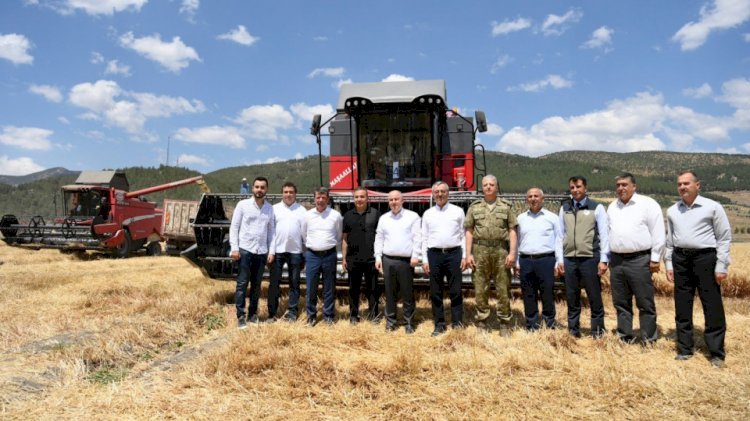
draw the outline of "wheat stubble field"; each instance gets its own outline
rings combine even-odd
[[[686,362],[674,361],[674,309],[663,274],[656,276],[657,287],[665,293],[657,302],[661,337],[655,346],[621,345],[610,333],[602,340],[570,338],[564,329],[529,333],[517,328],[509,339],[470,327],[432,339],[429,301],[423,296],[418,302],[419,325],[414,336],[384,332],[384,324],[349,326],[345,303],[338,302],[339,321],[333,326],[306,327],[303,322],[264,324],[239,331],[235,328],[233,299],[234,283],[209,280],[183,259],[170,257],[117,259],[65,255],[53,250],[29,251],[1,245],[0,250],[0,417],[7,419],[216,419],[220,417],[232,419],[393,419],[397,417],[425,419],[542,419],[611,417],[615,419],[747,419],[750,412],[750,257],[750,244],[733,244],[733,269],[725,292],[734,296],[725,300],[728,323],[726,368],[714,370],[703,353]],[[611,300],[606,298],[608,330],[616,326]],[[519,323],[522,316],[522,302],[517,298],[512,304]],[[696,302],[696,329],[702,333],[702,312]],[[558,301],[558,322],[565,323],[564,301]],[[473,314],[472,299],[467,298],[467,318]],[[265,316],[265,301],[261,299],[261,317]]]

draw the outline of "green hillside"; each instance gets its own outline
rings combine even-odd
[[[750,156],[742,155],[678,153],[674,152],[656,152],[618,153],[576,151],[557,153],[536,158],[493,152],[485,153],[487,172],[497,176],[502,191],[506,193],[522,193],[532,186],[538,186],[548,193],[566,193],[567,179],[574,174],[587,177],[590,191],[601,192],[613,190],[615,176],[625,170],[636,175],[639,192],[652,195],[664,205],[676,199],[675,177],[680,170],[690,168],[698,172],[703,181],[704,192],[747,190],[750,185]],[[225,168],[203,175],[212,192],[238,193],[241,180],[244,176],[250,181],[258,175],[269,178],[271,193],[278,193],[285,179],[296,183],[301,193],[308,193],[321,183],[318,156],[310,156],[302,159],[266,164]],[[0,183],[0,215],[10,213],[22,216],[44,215],[55,215],[55,197],[59,198],[61,185],[74,183],[76,175],[58,175],[14,186]],[[145,188],[194,176],[200,173],[185,168],[161,166],[157,168],[138,167],[124,168],[133,190]],[[201,195],[198,185],[189,185],[175,189],[148,195],[148,199],[160,203],[165,199],[197,200]],[[323,180],[328,181],[327,164],[324,157]],[[725,203],[729,200],[711,195]]]

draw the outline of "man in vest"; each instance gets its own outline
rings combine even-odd
[[[572,176],[569,180],[570,199],[563,201],[559,214],[563,236],[564,273],[566,289],[568,313],[568,329],[570,334],[580,338],[581,288],[586,290],[591,312],[591,333],[594,338],[599,338],[604,332],[604,309],[602,299],[600,277],[606,272],[608,265],[608,221],[605,206],[587,197],[587,179],[581,176]]]

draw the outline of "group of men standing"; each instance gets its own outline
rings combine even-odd
[[[526,328],[533,331],[542,327],[557,328],[554,294],[555,278],[564,278],[568,311],[567,329],[572,336],[581,337],[581,289],[585,290],[591,313],[591,336],[599,339],[605,331],[600,277],[609,269],[613,304],[617,313],[617,335],[623,342],[634,343],[632,300],[637,305],[641,340],[646,344],[654,342],[658,336],[652,274],[658,272],[664,256],[668,280],[674,282],[679,361],[693,356],[692,318],[693,298],[697,288],[706,319],[705,337],[712,364],[720,367],[725,359],[724,340],[726,326],[719,285],[727,276],[731,232],[725,212],[720,204],[699,195],[700,181],[692,170],[678,176],[678,191],[682,199],[668,210],[666,229],[660,206],[653,199],[636,193],[635,177],[627,172],[615,178],[617,199],[608,206],[588,198],[586,178],[577,175],[568,180],[570,196],[555,214],[544,208],[544,191],[535,187],[527,191],[528,210],[515,215],[510,203],[500,198],[497,178],[489,174],[482,179],[483,199],[473,202],[466,212],[449,201],[449,186],[440,180],[431,187],[434,203],[422,216],[403,207],[404,199],[399,190],[388,193],[389,211],[383,215],[371,205],[365,187],[354,191],[354,207],[343,215],[331,208],[328,189],[318,188],[315,192],[315,207],[307,211],[296,202],[296,187],[289,181],[282,186],[282,202],[272,206],[264,200],[269,184],[263,176],[253,180],[252,198],[238,202],[230,230],[231,257],[240,263],[235,298],[239,328],[258,322],[257,307],[264,265],[271,265],[268,298],[269,320],[277,317],[282,267],[287,264],[289,276],[289,302],[285,318],[294,322],[298,315],[300,270],[306,270],[306,311],[308,325],[317,324],[317,294],[319,278],[323,283],[323,321],[331,325],[335,319],[336,246],[340,243],[343,257],[342,267],[349,276],[350,323],[359,323],[360,292],[368,298],[367,319],[377,323],[381,320],[378,274],[383,275],[386,331],[398,329],[397,301],[403,301],[403,324],[408,335],[415,331],[413,282],[416,267],[422,262],[422,271],[430,278],[430,295],[434,324],[433,336],[441,335],[448,328],[443,303],[446,292],[450,299],[451,328],[463,328],[462,271],[472,269],[476,305],[475,324],[480,328],[490,330],[489,284],[494,281],[497,298],[496,314],[502,336],[509,335],[512,318],[509,290],[512,270],[517,271],[521,282]],[[250,286],[250,304],[246,318],[245,304],[248,282]],[[542,299],[541,318],[537,304]]]

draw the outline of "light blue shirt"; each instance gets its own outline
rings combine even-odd
[[[517,219],[518,227],[519,254],[527,254],[534,255],[554,252],[556,261],[558,264],[563,262],[562,233],[558,216],[542,208],[536,215],[530,209],[518,215]]]
[[[230,246],[232,252],[242,249],[254,254],[265,254],[269,253],[274,254],[273,248],[273,240],[275,229],[273,209],[269,203],[264,201],[262,207],[258,207],[254,198],[242,200],[238,203],[234,211],[230,228]]]

